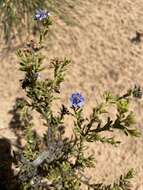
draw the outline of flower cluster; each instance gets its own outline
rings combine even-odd
[[[76,92],[72,94],[70,98],[71,106],[74,108],[81,108],[84,104],[85,99],[84,98],[80,93]]]
[[[34,18],[36,20],[42,21],[43,20],[49,17],[47,16],[50,16],[50,13],[45,10],[40,9],[36,10],[36,12]]]

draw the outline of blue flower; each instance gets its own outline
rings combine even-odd
[[[38,9],[38,11],[37,9],[34,17],[36,21],[37,20],[42,21],[42,20],[47,18],[47,17],[51,14],[46,11],[47,10]]]
[[[75,108],[81,108],[84,104],[85,99],[84,98],[80,93],[76,92],[72,94],[70,98],[71,106]]]

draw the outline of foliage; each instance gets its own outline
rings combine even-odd
[[[99,141],[102,143],[108,143],[117,146],[120,142],[112,135],[110,137],[103,136],[102,132],[110,131],[113,135],[114,131],[119,130],[127,136],[138,137],[140,136],[140,131],[135,126],[135,117],[133,112],[129,109],[130,102],[133,98],[135,93],[133,92],[138,88],[128,90],[127,93],[121,96],[114,96],[109,92],[105,92],[102,102],[94,107],[89,118],[83,116],[83,109],[84,97],[79,93],[73,93],[70,99],[71,101],[71,106],[70,108],[62,104],[58,114],[52,110],[52,103],[59,97],[60,91],[60,86],[64,79],[66,69],[70,62],[66,57],[64,60],[54,59],[49,63],[50,68],[53,73],[53,78],[48,78],[44,80],[39,77],[40,72],[44,69],[42,65],[44,58],[41,53],[44,39],[52,22],[50,16],[46,15],[48,17],[34,22],[40,22],[40,34],[38,42],[31,41],[27,43],[27,47],[17,51],[17,54],[20,59],[20,70],[25,73],[25,78],[21,80],[21,85],[27,95],[27,99],[24,100],[20,99],[17,103],[17,107],[20,111],[21,119],[23,122],[26,144],[22,152],[20,152],[18,157],[19,159],[18,165],[19,169],[18,177],[20,189],[25,190],[39,189],[62,190],[80,190],[83,183],[88,189],[101,190],[129,190],[129,179],[133,177],[133,170],[130,170],[125,176],[121,176],[119,180],[112,185],[96,184],[91,183],[88,176],[84,172],[86,168],[95,167],[95,162],[94,155],[86,156],[87,142],[91,143]],[[45,121],[45,125],[47,126],[47,131],[41,139],[33,130],[33,120],[32,116],[33,110],[37,111]],[[71,138],[67,138],[64,132],[67,127],[64,123],[66,116],[70,117],[74,120],[73,133],[74,134]],[[116,110],[116,117],[112,118],[109,113],[110,107],[113,106]],[[107,119],[103,123],[103,117]]]

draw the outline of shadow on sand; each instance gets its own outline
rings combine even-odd
[[[12,159],[11,152],[11,144],[9,140],[5,138],[1,138],[0,141],[0,190],[18,190],[18,188],[16,184],[16,181],[12,167],[13,157]]]

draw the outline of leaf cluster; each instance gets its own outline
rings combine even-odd
[[[100,184],[95,184],[89,185],[89,189],[91,187],[95,190],[129,190],[133,187],[132,186],[130,182],[130,178],[131,180],[134,176],[134,170],[132,169],[128,171],[124,176],[122,174],[119,179],[119,180],[112,185],[103,185],[102,183]]]

